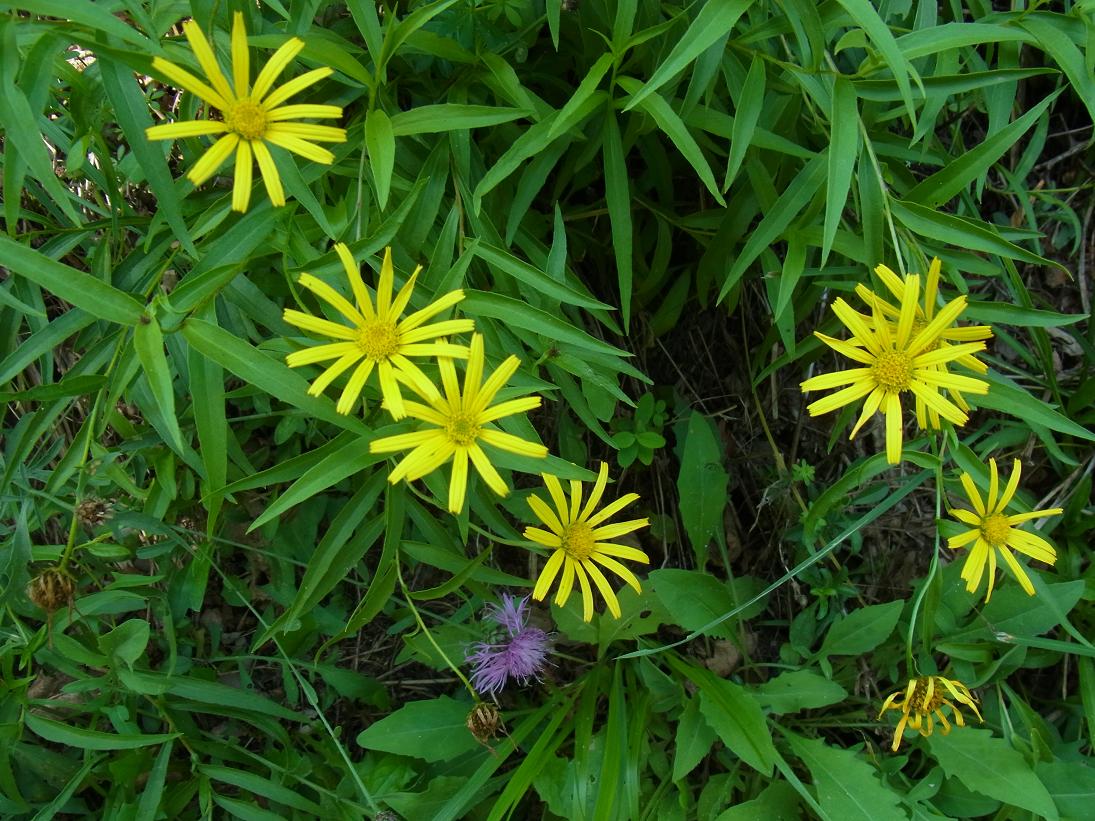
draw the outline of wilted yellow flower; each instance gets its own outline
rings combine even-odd
[[[940,258],[933,258],[925,281],[922,303],[917,306],[913,327],[914,334],[929,324],[935,315],[941,267]],[[946,328],[940,333],[938,340],[929,350],[949,347],[949,342],[968,342],[992,339],[991,326],[976,325],[971,326],[954,326]],[[883,315],[894,323],[899,319],[900,309],[861,284],[856,287],[856,292],[869,307],[877,303]],[[900,301],[904,291],[904,280],[885,265],[878,265],[875,272],[892,295]],[[939,414],[917,395],[915,402],[916,416],[919,427],[938,429],[940,425]],[[955,358],[954,363],[980,373],[987,373],[987,366],[972,354],[966,354]],[[971,408],[958,389],[949,389],[954,401],[963,411],[968,412]],[[936,370],[947,373],[947,363],[942,363],[933,366]],[[865,322],[872,322],[872,317],[861,315]]]
[[[851,340],[843,341],[815,332],[816,336],[833,349],[866,366],[811,377],[800,384],[803,391],[846,387],[809,405],[808,412],[813,416],[830,412],[865,397],[862,411],[848,438],[854,437],[864,423],[877,411],[884,413],[886,421],[886,453],[889,464],[899,464],[903,437],[902,393],[909,392],[946,419],[960,426],[967,421],[967,414],[941,395],[940,388],[985,394],[988,384],[975,378],[940,371],[937,366],[984,349],[984,343],[979,341],[943,347],[938,344],[942,334],[966,307],[966,296],[959,296],[946,305],[919,331],[915,330],[920,284],[918,275],[909,275],[903,284],[900,312],[895,328],[885,319],[877,300],[872,305],[874,322],[868,323],[840,297],[833,303],[833,311],[853,335]]]
[[[614,617],[619,619],[621,612],[616,595],[598,564],[616,573],[637,592],[641,592],[640,582],[632,572],[613,557],[648,563],[650,558],[640,549],[607,541],[649,525],[648,519],[644,518],[604,525],[608,519],[639,498],[637,493],[629,493],[595,512],[602,498],[608,479],[608,465],[602,461],[597,480],[589,498],[583,508],[583,483],[575,480],[570,481],[571,495],[568,503],[558,477],[543,473],[544,483],[555,505],[554,510],[535,494],[528,496],[528,502],[533,512],[550,530],[527,526],[524,537],[554,550],[543,569],[534,589],[533,599],[543,600],[561,568],[562,575],[555,601],[561,607],[570,595],[576,577],[582,591],[585,621],[591,621],[593,613],[593,597],[589,579],[593,580]]]
[[[324,300],[354,325],[349,327],[293,309],[284,310],[284,321],[304,329],[339,341],[291,353],[285,358],[290,367],[335,360],[310,386],[309,394],[320,395],[332,381],[353,365],[360,362],[343,390],[336,409],[344,415],[350,412],[375,366],[377,372],[385,406],[396,420],[406,417],[406,412],[396,376],[397,372],[420,386],[421,391],[429,392],[433,386],[429,379],[408,357],[415,356],[443,356],[467,359],[468,347],[441,341],[431,341],[443,336],[473,331],[475,323],[470,319],[454,319],[427,325],[428,320],[464,299],[463,290],[452,290],[420,310],[400,319],[410,300],[421,265],[417,268],[393,300],[394,272],[390,247],[386,248],[376,292],[375,307],[349,249],[344,243],[338,243],[334,247],[341,260],[357,303],[356,307],[325,282],[306,272],[299,277],[300,284]]]
[[[896,692],[887,697],[878,716],[879,720],[888,709],[900,710],[902,715],[894,734],[891,750],[897,752],[906,726],[917,731],[923,736],[931,736],[936,718],[940,722],[942,735],[950,734],[951,726],[942,709],[944,705],[950,707],[956,724],[964,727],[964,718],[957,705],[946,697],[948,693],[954,700],[972,709],[982,723],[982,719],[972,695],[967,687],[958,681],[939,676],[923,676],[910,680],[905,690]],[[904,700],[896,701],[903,694]]]
[[[183,89],[195,95],[221,113],[222,118],[179,122],[150,127],[146,131],[148,139],[173,139],[206,135],[222,135],[186,175],[196,186],[209,179],[226,160],[235,154],[235,177],[231,208],[246,212],[250,197],[253,171],[252,158],[256,161],[272,203],[276,206],[285,205],[285,196],[279,175],[267,143],[281,147],[318,163],[331,164],[335,158],[331,152],[314,144],[318,142],[344,143],[347,133],[341,128],[288,121],[303,118],[337,118],[342,116],[342,108],[334,105],[284,104],[289,98],[333,72],[329,67],[314,68],[271,91],[274,81],[304,47],[302,39],[293,37],[281,45],[259,73],[250,89],[249,54],[243,15],[235,12],[231,37],[232,82],[222,72],[210,43],[193,19],[182,26],[199,64],[208,79],[209,85],[176,64],[158,57],[153,58],[153,68]]]
[[[998,469],[994,458],[989,459],[990,482],[987,499],[982,499],[970,473],[961,473],[961,480],[973,510],[951,509],[950,515],[974,529],[948,539],[948,547],[955,549],[974,543],[964,564],[961,576],[967,583],[967,590],[972,593],[979,588],[987,563],[988,569],[988,583],[985,601],[989,602],[994,585],[998,552],[1029,596],[1036,592],[1027,574],[1012,553],[1012,549],[1053,566],[1056,561],[1056,551],[1045,538],[1016,527],[1021,523],[1037,518],[1062,514],[1063,508],[1043,509],[1009,516],[1003,513],[1015,495],[1021,472],[1021,463],[1017,458],[1013,462],[1013,471],[1002,494],[998,496],[999,484]]]
[[[484,382],[484,345],[482,335],[473,333],[462,392],[459,384],[453,359],[444,355],[437,360],[445,395],[430,382],[409,379],[400,371],[396,376],[428,403],[404,401],[407,414],[432,426],[428,429],[376,439],[370,445],[371,453],[390,453],[412,449],[389,474],[389,482],[418,480],[452,459],[453,465],[449,486],[448,510],[458,514],[464,507],[469,460],[489,487],[500,496],[508,495],[509,489],[482,449],[481,444],[529,457],[542,458],[547,456],[547,448],[488,426],[491,422],[507,416],[528,411],[540,406],[541,398],[537,396],[514,399],[492,405],[494,397],[519,367],[520,360],[511,354]]]

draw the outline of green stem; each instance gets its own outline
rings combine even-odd
[[[906,662],[909,675],[913,675],[914,669],[919,674],[919,666],[915,663],[912,648],[917,619],[924,599],[938,572],[941,543],[938,523],[941,518],[944,488],[942,471],[946,444],[946,435],[931,436],[937,462],[935,469],[935,516],[936,524],[932,560],[923,583],[914,601],[906,637]],[[925,653],[930,653],[930,639],[933,632],[926,616],[921,627],[921,634]]]

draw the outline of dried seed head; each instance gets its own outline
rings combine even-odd
[[[494,705],[486,703],[478,703],[467,716],[466,725],[471,733],[480,743],[487,745],[488,741],[496,737],[499,731],[505,729],[500,712]]]
[[[103,500],[95,498],[88,498],[81,501],[75,508],[75,514],[78,520],[85,528],[92,529],[102,524],[109,517],[112,512],[107,503]]]
[[[32,602],[44,610],[47,614],[51,614],[62,607],[71,604],[74,597],[76,587],[74,579],[65,571],[57,567],[46,568],[28,584],[27,593]]]

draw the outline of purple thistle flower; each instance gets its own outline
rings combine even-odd
[[[494,694],[502,690],[511,676],[523,685],[531,679],[538,678],[544,664],[550,641],[548,634],[538,628],[527,626],[528,612],[528,597],[519,598],[502,593],[501,605],[488,605],[487,618],[504,627],[507,635],[493,643],[482,642],[474,644],[465,659],[473,665],[471,681],[478,692]]]

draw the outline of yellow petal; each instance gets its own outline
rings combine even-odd
[[[233,73],[236,95],[241,98],[247,96],[248,92],[250,75],[249,52],[243,14],[237,11],[233,16],[233,24],[231,36],[231,52]]]
[[[543,600],[550,588],[551,584],[558,572],[565,559],[566,555],[563,550],[556,550],[548,560],[543,569],[534,588],[532,596],[535,600]]]
[[[357,367],[344,388],[336,407],[337,412],[344,415],[349,414],[360,395],[368,377],[374,366],[374,360],[364,359]]]
[[[478,438],[482,442],[505,451],[534,458],[546,458],[548,450],[545,446],[527,441],[516,436],[500,431],[489,429],[482,429]]]
[[[563,571],[562,575],[556,596],[554,600],[557,606],[562,607],[566,602],[573,588],[575,576],[575,561],[567,555],[564,562]]]
[[[463,509],[468,475],[468,451],[464,448],[457,448],[453,455],[453,464],[450,482],[448,501],[448,511],[458,515]]]
[[[212,120],[195,120],[170,123],[146,128],[146,137],[151,140],[164,139],[176,139],[224,133],[227,130],[223,122]]]
[[[266,136],[266,141],[272,144],[277,145],[306,158],[321,164],[332,164],[335,156],[329,151],[299,138],[285,134],[273,132],[268,130]]]
[[[588,500],[578,520],[587,521],[601,500],[608,481],[608,464],[601,460],[598,472],[598,477]]]
[[[583,568],[597,587],[605,601],[609,611],[613,617],[619,619],[621,615],[621,611],[618,600],[615,594],[604,575],[588,558],[581,563],[582,570]]]
[[[250,200],[253,170],[250,144],[245,140],[240,140],[238,144],[235,165],[235,176],[232,199],[232,210],[242,213],[246,211]]]
[[[316,104],[300,104],[284,106],[268,111],[267,116],[267,122],[277,123],[304,118],[337,118],[342,116],[342,108],[336,105]],[[323,71],[321,68],[315,71]],[[330,74],[329,69],[326,73]]]
[[[226,78],[218,65],[212,48],[198,25],[192,19],[183,24],[184,32],[203,71],[218,94],[225,100],[231,100],[236,98]]]
[[[320,67],[304,73],[286,82],[269,94],[265,99],[261,101],[261,105],[269,111],[282,110],[277,107],[305,88],[332,74],[334,70],[329,67]],[[308,114],[303,116],[333,116],[328,114]],[[336,106],[329,106],[329,108],[339,108]],[[339,114],[334,116],[341,116],[341,109]]]
[[[274,81],[304,47],[304,43],[301,39],[293,37],[280,46],[260,72],[254,84],[251,98],[261,101],[270,89]]]
[[[280,177],[273,159],[267,147],[261,142],[255,141],[252,145],[252,149],[255,155],[268,195],[273,206],[280,207],[285,205],[286,201]]]
[[[240,139],[235,133],[228,133],[217,140],[205,153],[191,169],[187,177],[195,186],[200,185],[210,178],[232,154]]]
[[[478,445],[474,443],[468,449],[469,455],[478,473],[496,495],[504,497],[509,494],[509,489],[505,482],[490,462],[486,455]]]
[[[886,448],[887,460],[889,464],[897,464],[901,461],[902,441],[902,416],[899,395],[895,393],[891,393],[886,396],[885,402],[886,428]]]
[[[154,57],[152,63],[154,69],[184,90],[197,96],[205,102],[222,111],[228,108],[229,102],[220,94],[188,71],[177,65],[159,57]]]

